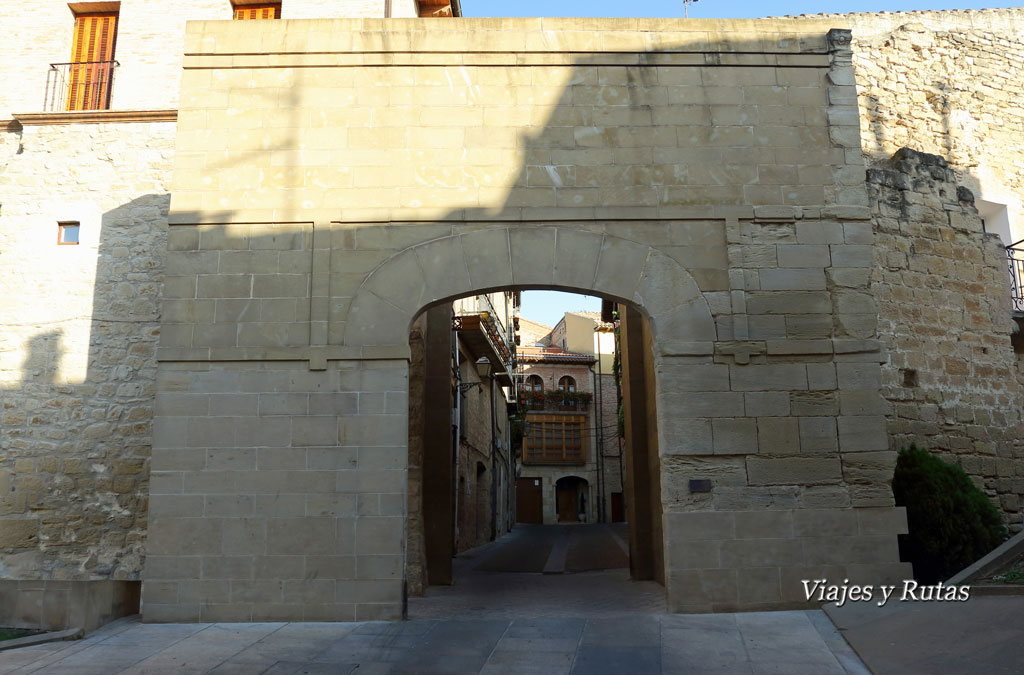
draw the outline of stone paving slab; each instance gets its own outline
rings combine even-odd
[[[824,609],[845,638],[876,675],[905,674],[949,675],[965,673],[984,673],[988,675],[1022,672],[1024,660],[1024,602],[1018,597],[982,597],[973,597],[965,602],[901,602],[891,599],[881,608],[872,603],[848,603],[840,608],[828,604]]]
[[[734,615],[666,615],[663,588],[654,582],[631,582],[625,569],[573,574],[496,573],[477,568],[504,545],[500,542],[455,560],[455,585],[429,589],[425,598],[410,598],[408,622],[215,624],[141,624],[137,618],[117,621],[74,643],[55,643],[0,653],[0,675],[61,674],[88,675],[190,673],[294,675],[338,674],[377,675],[498,675],[698,673],[782,673],[789,675],[865,675],[868,671],[821,611],[766,612]]]
[[[144,625],[136,618],[123,620],[76,643],[31,647],[0,654],[0,673],[52,675],[107,675],[115,673],[188,673],[294,675],[338,674],[379,675],[537,675],[541,674],[608,675],[696,672],[864,675],[867,671],[821,612],[797,611],[731,615],[625,615],[618,618],[578,618],[422,619],[393,623],[327,624],[190,624]]]

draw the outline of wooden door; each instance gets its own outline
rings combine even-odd
[[[523,477],[517,479],[517,491],[516,518],[517,522],[523,523],[542,524],[543,518],[542,479],[536,478]]]
[[[117,12],[78,14],[76,19],[72,51],[72,62],[69,67],[68,80],[68,98],[67,107],[68,111],[109,109],[118,16]]]
[[[577,522],[575,498],[575,485],[571,483],[556,486],[556,496],[558,519],[559,522]]]
[[[611,495],[611,500],[612,522],[624,522],[625,518],[623,494],[622,492],[613,492]]]

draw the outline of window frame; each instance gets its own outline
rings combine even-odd
[[[523,456],[522,460],[524,464],[587,464],[587,444],[584,429],[585,416],[577,414],[555,414],[535,415],[531,414],[527,418],[530,428],[523,438]]]
[[[282,2],[232,2],[232,20],[278,20],[281,18],[282,6]],[[253,15],[247,16],[244,14],[253,14],[262,10],[273,10],[273,16],[257,16]]]
[[[63,246],[80,245],[81,225],[80,221],[58,221],[57,245]],[[70,228],[74,228],[76,233],[76,241],[65,241],[64,233]]]

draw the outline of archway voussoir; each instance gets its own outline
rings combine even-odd
[[[602,236],[591,232],[570,229],[563,227],[557,229],[554,269],[554,282],[560,287],[586,289],[590,287],[594,280],[601,251]]]
[[[429,295],[423,299],[429,302],[466,293],[473,289],[465,262],[461,238],[454,236],[426,243],[413,248],[423,271],[421,283]]]
[[[554,282],[554,271],[556,240],[556,229],[549,227],[517,227],[509,230],[509,237],[513,280],[516,285],[525,286],[552,286]]]
[[[414,249],[408,249],[394,256],[367,278],[359,291],[367,291],[401,309],[414,313],[423,305],[422,291],[424,286],[423,273]],[[354,304],[348,320],[354,320],[351,313],[355,309]]]
[[[701,296],[701,292],[692,276],[672,258],[657,251],[652,251],[648,257],[633,297],[634,301],[646,308],[649,314],[653,316],[670,313],[674,309],[694,301]]]
[[[507,228],[495,228],[462,234],[462,247],[470,282],[473,288],[492,288],[512,285],[513,281]]]
[[[652,315],[650,320],[652,331],[656,337],[656,343],[662,340],[680,342],[702,342],[715,341],[717,337],[717,330],[706,301],[701,296],[666,313],[659,315]]]
[[[620,298],[633,299],[642,269],[651,250],[648,246],[615,237],[605,236],[602,242],[600,258],[592,285],[595,290]]]
[[[366,289],[361,289],[352,303],[347,322],[344,341],[345,345],[363,348],[386,345],[408,344],[408,327],[413,314],[386,301]]]

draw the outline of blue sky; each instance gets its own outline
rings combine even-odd
[[[558,322],[566,311],[601,311],[601,299],[596,297],[553,291],[525,291],[522,296],[522,305],[520,311],[520,315],[533,321],[552,327]]]
[[[828,3],[794,0],[786,3],[770,4],[748,0],[701,0],[689,6],[689,17],[694,18],[754,18],[768,16],[811,14],[826,12],[834,13],[953,9],[975,9],[1019,6],[1020,2],[971,2],[964,0],[953,2],[937,0],[862,0],[858,1],[838,0]],[[612,17],[683,17],[683,0],[461,0],[464,17],[527,17],[550,16]]]

